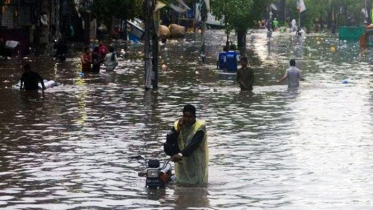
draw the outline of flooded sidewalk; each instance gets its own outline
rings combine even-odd
[[[160,48],[159,91],[144,91],[143,49],[141,45],[132,47],[127,58],[120,58],[118,69],[114,72],[103,72],[97,75],[80,75],[80,61],[78,57],[69,58],[65,63],[57,64],[49,58],[40,58],[31,64],[44,78],[56,80],[61,86],[46,90],[44,94],[31,94],[12,89],[22,72],[17,63],[0,64],[0,94],[4,97],[0,104],[0,158],[1,162],[0,181],[0,209],[227,209],[279,209],[288,210],[311,209],[370,209],[373,183],[372,124],[373,84],[371,49],[361,55],[358,43],[346,43],[329,34],[309,34],[300,40],[290,34],[275,34],[271,40],[267,39],[265,32],[253,30],[247,37],[250,62],[255,74],[254,94],[250,95],[242,92],[234,81],[221,79],[216,68],[216,55],[226,41],[224,31],[209,31],[207,39],[207,63],[201,66],[199,58],[200,40],[198,35],[190,34],[183,40],[170,40]],[[145,159],[156,158],[162,160],[168,159],[163,151],[163,142],[174,121],[181,116],[182,106],[187,103],[193,103],[197,109],[197,118],[206,120],[210,154],[209,183],[208,187],[186,187],[172,185],[163,190],[152,191],[145,188],[145,179],[138,176],[138,172],[145,168]],[[295,58],[305,78],[298,90],[290,92],[285,84],[278,84],[277,80],[283,75],[291,58]]]

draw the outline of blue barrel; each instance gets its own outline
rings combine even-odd
[[[219,69],[226,69],[226,60],[227,52],[223,52],[225,51],[221,52],[220,52],[218,56],[219,60],[218,58],[219,65]]]
[[[226,57],[227,65],[226,63],[227,67],[227,71],[230,72],[236,72],[238,67],[237,59],[238,53],[235,51],[229,51],[227,54],[227,59]]]

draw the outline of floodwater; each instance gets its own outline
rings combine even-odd
[[[161,48],[159,91],[143,91],[142,46],[132,46],[127,58],[120,61],[120,66],[116,72],[79,76],[79,58],[69,58],[66,63],[57,64],[49,58],[31,58],[31,65],[41,73],[44,78],[57,80],[61,85],[41,93],[26,93],[12,88],[22,72],[14,60],[0,63],[0,93],[2,97],[0,104],[0,209],[9,209],[219,209],[281,209],[285,210],[316,209],[354,210],[373,209],[373,169],[372,114],[373,96],[372,49],[362,54],[357,43],[346,43],[329,34],[310,34],[298,40],[289,34],[275,34],[269,41],[264,31],[254,31],[247,36],[250,61],[255,71],[256,81],[253,94],[241,93],[234,81],[222,78],[215,68],[216,52],[225,41],[223,31],[209,31],[207,41],[207,64],[201,65],[198,59],[199,37],[191,34],[184,40],[170,41]],[[145,168],[144,159],[157,158],[161,160],[167,159],[162,150],[162,144],[174,120],[180,117],[182,108],[187,102],[197,106],[197,117],[206,120],[210,153],[209,182],[207,187],[168,186],[165,190],[149,190],[145,188],[145,179],[136,174]],[[288,90],[285,83],[279,85],[276,81],[284,74],[290,58],[296,58],[305,79],[298,90]]]

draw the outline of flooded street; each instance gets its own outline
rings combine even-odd
[[[57,64],[49,58],[37,59],[37,63],[30,63],[44,78],[56,80],[61,85],[39,93],[26,93],[12,88],[23,72],[12,59],[0,64],[0,93],[3,98],[0,104],[0,209],[177,209],[279,209],[288,210],[311,209],[359,210],[373,208],[373,120],[373,95],[372,48],[361,54],[358,43],[346,43],[329,34],[310,34],[299,40],[288,34],[276,34],[269,42],[264,31],[254,31],[246,36],[252,66],[255,74],[254,94],[241,93],[235,81],[222,78],[216,68],[216,54],[225,42],[224,31],[209,31],[207,39],[207,64],[201,65],[199,61],[200,37],[190,33],[185,40],[170,40],[161,49],[159,91],[144,91],[144,71],[142,62],[143,46],[132,46],[128,58],[120,60],[119,68],[114,72],[80,76],[80,58],[69,58],[66,63]],[[152,191],[145,188],[145,178],[138,176],[138,172],[145,169],[145,159],[155,158],[167,160],[162,148],[166,134],[175,120],[181,116],[182,107],[187,103],[195,104],[197,109],[197,118],[206,120],[210,155],[208,187],[186,187],[172,185],[163,190]],[[291,58],[295,57],[305,79],[297,91],[289,91],[284,83],[278,85],[277,80],[282,77]]]

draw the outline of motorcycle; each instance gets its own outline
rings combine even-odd
[[[146,171],[140,172],[139,171],[139,176],[145,176],[146,178],[145,186],[150,189],[161,189],[165,188],[166,184],[170,182],[173,178],[172,171],[172,167],[169,161],[170,160],[165,161],[161,167],[161,165],[160,161],[156,159],[152,159],[147,161],[147,167]]]

